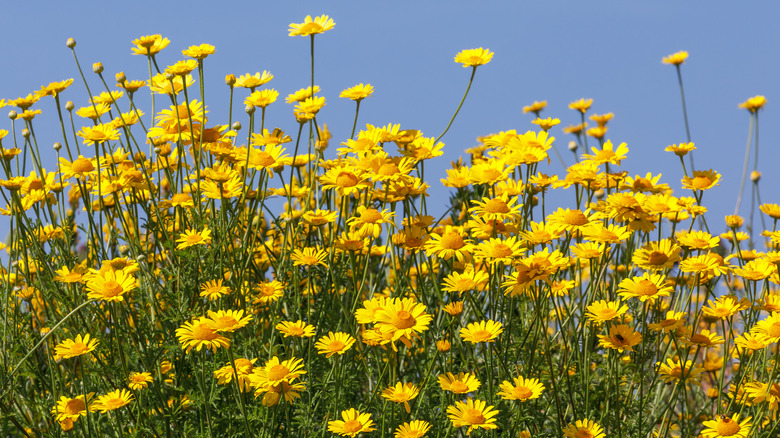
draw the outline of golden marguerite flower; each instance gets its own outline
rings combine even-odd
[[[471,67],[475,67],[486,64],[492,60],[494,53],[487,49],[485,49],[481,48],[463,50],[454,57],[455,62],[463,64],[463,68]]]
[[[499,322],[489,320],[469,323],[468,325],[460,330],[460,338],[473,344],[484,342],[493,342],[503,331],[503,325]]]
[[[335,354],[341,355],[348,351],[356,341],[355,338],[347,333],[341,332],[329,332],[328,334],[320,338],[315,345],[319,354],[325,354],[328,359]]]
[[[375,423],[370,419],[371,414],[367,413],[362,413],[353,408],[351,408],[341,412],[342,420],[328,421],[328,431],[335,433],[342,436],[348,436],[353,437],[362,432],[369,432],[376,429],[372,427]]]
[[[455,428],[468,426],[467,436],[475,429],[487,429],[485,430],[497,429],[496,418],[499,412],[491,406],[487,406],[485,401],[468,398],[466,402],[456,401],[455,404],[447,407],[447,415]]]
[[[176,336],[178,337],[183,349],[188,353],[194,348],[199,352],[203,347],[214,350],[221,347],[226,348],[230,348],[230,340],[217,332],[213,326],[214,322],[208,318],[204,317],[199,317],[190,322],[185,322],[180,328],[176,329]]]
[[[387,387],[381,394],[382,397],[392,402],[403,404],[407,413],[411,413],[411,409],[408,402],[417,397],[420,391],[416,385],[412,383],[403,383],[399,382],[394,386]]]
[[[520,376],[513,378],[513,384],[508,381],[503,381],[500,386],[501,391],[497,394],[506,400],[515,400],[523,402],[530,400],[535,399],[540,397],[545,388],[543,384],[538,379],[532,378],[528,379]]]
[[[564,437],[569,438],[606,438],[606,435],[600,425],[594,421],[586,419],[578,420],[574,423],[568,424],[563,430]]]
[[[102,413],[105,413],[120,408],[129,404],[133,400],[133,396],[131,392],[124,389],[118,389],[98,397],[94,404],[94,408]]]
[[[752,418],[748,416],[740,421],[740,413],[737,413],[732,416],[716,415],[713,420],[706,421],[702,422],[705,427],[701,433],[704,438],[723,438],[727,437],[734,438],[746,438],[750,433],[753,427]]]
[[[662,58],[662,63],[674,65],[678,66],[686,61],[689,55],[687,51],[679,51],[672,54]]]
[[[72,339],[67,339],[59,343],[55,347],[55,359],[65,358],[66,359],[83,355],[94,351],[99,342],[97,339],[90,339],[90,334],[79,335]]]
[[[322,33],[331,29],[335,26],[335,22],[327,15],[323,15],[313,18],[309,14],[305,18],[303,23],[292,23],[289,25],[288,34],[290,36],[310,36]]]

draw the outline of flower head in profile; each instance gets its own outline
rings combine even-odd
[[[244,310],[220,310],[216,312],[212,311],[208,311],[208,316],[212,323],[213,329],[218,332],[232,332],[247,325],[253,318],[252,315],[244,316]]]
[[[208,56],[215,53],[215,47],[209,44],[201,44],[197,46],[190,46],[189,48],[182,51],[182,55],[190,57],[200,60],[204,59]]]
[[[743,108],[746,109],[752,113],[757,111],[762,108],[763,108],[767,101],[765,97],[761,95],[757,95],[748,99],[744,102],[739,104],[739,108]]]
[[[136,46],[131,49],[134,55],[154,55],[169,45],[170,40],[161,36],[159,33],[154,35],[149,35],[140,37],[132,41]]]
[[[102,143],[111,140],[119,140],[119,131],[110,124],[102,124],[91,127],[82,127],[78,133],[76,134],[84,139],[83,144],[98,143]]]
[[[338,97],[347,98],[354,101],[358,102],[372,94],[374,90],[372,85],[361,83],[352,87],[343,90]]]
[[[128,386],[133,390],[139,390],[147,388],[149,383],[153,381],[151,373],[147,372],[132,372],[128,378]]]
[[[239,358],[232,362],[214,371],[213,375],[218,380],[218,384],[223,385],[228,384],[235,379],[239,386],[241,392],[249,392],[251,388],[251,381],[250,377],[252,373],[256,359]]]
[[[579,111],[584,114],[589,109],[593,102],[593,98],[589,99],[581,98],[580,100],[574,101],[569,104],[569,108],[575,110]]]
[[[675,144],[667,146],[664,150],[668,152],[672,152],[676,155],[681,157],[687,155],[691,151],[697,149],[692,141],[688,143]]]
[[[133,396],[131,392],[124,389],[117,389],[99,397],[95,402],[94,407],[102,413],[105,413],[120,408],[129,404],[133,400]]]
[[[468,398],[466,402],[456,401],[454,405],[448,406],[447,411],[447,415],[455,428],[468,426],[467,436],[475,429],[484,429],[488,430],[497,428],[495,417],[500,413],[491,406],[487,406],[485,401]]]
[[[331,29],[335,26],[335,22],[328,15],[323,15],[313,18],[309,14],[305,18],[303,23],[292,23],[289,25],[288,34],[290,36],[308,36],[322,33]]]
[[[663,58],[661,63],[674,65],[678,66],[686,61],[689,55],[687,51],[679,51]]]
[[[522,110],[524,114],[530,112],[532,112],[538,115],[539,112],[547,106],[547,101],[545,100],[543,101],[534,101],[531,105],[523,106]]]
[[[240,76],[236,79],[234,86],[236,87],[247,88],[253,89],[257,87],[265,84],[272,80],[274,76],[269,72],[264,70],[262,73],[257,72],[253,75],[248,73]]]
[[[464,394],[475,391],[480,387],[481,383],[474,374],[461,372],[457,374],[449,372],[438,377],[438,382],[442,390],[451,392],[457,394]]]
[[[59,343],[55,347],[55,359],[65,358],[66,359],[83,355],[94,351],[99,342],[97,339],[91,339],[89,334],[82,335],[78,334],[74,339],[67,339]]]
[[[463,64],[463,68],[471,67],[475,67],[489,63],[492,60],[494,53],[487,49],[480,48],[473,49],[467,49],[460,52],[454,58],[455,62]]]
[[[703,191],[718,185],[721,176],[717,171],[711,170],[699,170],[693,171],[693,177],[687,176],[683,177],[682,182],[682,187],[686,189]]]
[[[342,420],[328,421],[328,431],[335,433],[342,436],[348,436],[353,437],[362,432],[369,432],[375,430],[373,427],[374,423],[370,418],[371,414],[367,413],[362,413],[353,408],[351,408],[341,412]]]
[[[564,437],[569,438],[580,438],[584,437],[595,438],[606,438],[606,434],[604,432],[602,427],[597,423],[591,420],[584,419],[582,420],[578,420],[572,424],[568,424],[563,430]]]
[[[87,412],[94,412],[94,393],[87,393],[89,394],[82,395],[72,398],[65,396],[60,397],[55,406],[53,407],[51,412],[55,415],[56,420],[61,422],[66,420],[75,421],[81,416],[87,415]]]

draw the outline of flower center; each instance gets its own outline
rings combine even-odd
[[[381,166],[377,172],[378,175],[389,176],[395,175],[395,174],[399,173],[399,169],[397,165],[393,163],[386,163]]]
[[[774,322],[766,331],[767,335],[771,338],[780,337],[780,322]]]
[[[71,415],[76,415],[86,410],[86,406],[83,400],[79,399],[72,399],[67,402],[64,410],[66,414]]]
[[[465,422],[472,425],[477,424],[482,424],[485,422],[485,418],[480,410],[472,409],[466,409],[463,414],[463,418]]]
[[[464,246],[464,242],[462,238],[459,234],[452,232],[443,234],[441,240],[441,244],[442,248],[447,249],[451,249],[456,250],[461,248]]]
[[[593,434],[589,431],[585,429],[579,429],[576,434],[575,437],[578,438],[592,438],[593,436]]]
[[[94,167],[89,159],[82,157],[80,157],[72,163],[71,168],[74,172],[79,173],[83,173],[93,171]]]
[[[112,280],[109,280],[104,283],[103,290],[103,295],[109,297],[113,297],[121,295],[123,291],[123,287],[117,282]]]
[[[375,224],[382,220],[383,218],[381,214],[378,210],[374,209],[367,209],[360,215],[360,220],[365,223],[371,223]]]
[[[281,380],[289,374],[289,370],[285,365],[279,364],[272,367],[268,372],[268,379],[271,381],[277,381]]]
[[[353,173],[349,172],[340,172],[336,179],[336,185],[340,187],[353,187],[358,184],[358,179]]]
[[[703,189],[709,187],[712,183],[712,182],[708,177],[702,176],[698,176],[693,179],[691,186],[697,189]]]
[[[717,422],[716,429],[718,435],[723,437],[732,436],[738,433],[741,428],[739,423],[729,418],[724,418]]]
[[[196,340],[209,340],[213,339],[217,336],[214,330],[206,324],[202,323],[194,325],[193,332],[192,338]]]
[[[225,315],[217,319],[213,319],[214,323],[214,327],[216,330],[232,328],[233,326],[237,325],[238,321],[233,317],[228,315]]]
[[[397,314],[393,324],[396,328],[401,329],[406,329],[410,328],[414,326],[416,322],[415,318],[407,311],[401,310]]]
[[[259,166],[266,167],[273,165],[275,163],[275,159],[268,153],[264,151],[258,151],[253,158],[253,163]]]
[[[691,342],[697,344],[709,345],[711,343],[709,338],[702,334],[698,333],[691,336]]]
[[[472,337],[474,338],[475,342],[483,342],[488,340],[491,338],[491,334],[489,331],[485,330],[478,330],[473,333]]]
[[[356,420],[352,419],[354,420],[351,420],[345,421],[343,427],[344,433],[349,434],[353,434],[361,430],[362,428],[362,424]]]
[[[580,226],[584,225],[588,223],[588,219],[581,211],[577,210],[567,211],[563,218],[565,223],[571,225]]]
[[[334,340],[328,345],[328,349],[333,352],[338,352],[343,350],[345,346],[346,345],[342,342],[338,340]]]
[[[644,279],[636,283],[635,291],[638,295],[647,296],[651,296],[657,293],[658,289],[656,285],[651,281]]]
[[[509,212],[510,210],[506,202],[500,199],[492,199],[487,201],[485,205],[485,210],[490,213],[500,213],[504,214]]]
[[[450,386],[450,390],[455,393],[464,393],[468,392],[468,387],[464,382],[458,381],[453,381]]]
[[[520,399],[521,400],[525,400],[529,398],[533,395],[532,391],[528,388],[523,386],[520,386],[515,388],[513,392],[516,398]]]
[[[664,252],[658,251],[654,251],[648,256],[648,260],[649,264],[654,265],[662,265],[667,262],[669,258]]]

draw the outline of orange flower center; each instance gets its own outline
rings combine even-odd
[[[268,372],[268,379],[271,381],[278,381],[284,379],[288,375],[290,370],[284,365],[279,364],[272,367]]]
[[[343,426],[342,427],[344,434],[353,434],[361,430],[362,428],[362,424],[356,420],[352,419],[352,420],[345,421]]]
[[[468,387],[464,382],[460,381],[453,381],[450,386],[450,390],[455,393],[464,393],[468,392]]]
[[[86,410],[86,406],[84,401],[80,399],[72,399],[67,402],[65,406],[64,413],[68,415],[76,415]]]
[[[382,220],[383,218],[382,214],[378,210],[374,209],[367,209],[360,215],[360,220],[365,223],[371,223],[375,224]]]
[[[723,418],[717,422],[717,424],[715,428],[719,436],[725,437],[734,435],[738,433],[741,428],[738,422],[733,420],[729,418]]]
[[[635,290],[635,294],[643,296],[651,296],[657,293],[658,289],[656,285],[651,281],[644,279],[636,283]]]
[[[771,338],[778,337],[780,337],[780,321],[776,322],[775,322],[770,326],[768,327],[766,331],[767,335]]]
[[[565,213],[563,217],[563,221],[567,224],[571,225],[580,226],[584,225],[588,223],[588,219],[581,211],[577,210],[573,210]]]
[[[472,425],[479,424],[484,424],[485,418],[481,411],[476,409],[466,409],[463,413],[462,417],[465,422]]]
[[[185,236],[186,243],[193,244],[197,244],[203,241],[203,237],[199,234],[192,234],[194,235],[189,235]]]
[[[109,280],[104,283],[103,288],[103,295],[107,297],[114,297],[118,296],[122,294],[124,290],[122,286],[114,280]]]
[[[344,171],[346,172],[340,172],[336,179],[336,185],[340,187],[353,187],[358,184],[358,179],[353,173]]]
[[[386,163],[381,166],[377,172],[378,175],[389,176],[395,175],[395,174],[399,173],[399,169],[397,165],[393,163]]]
[[[82,157],[80,157],[72,163],[71,168],[74,172],[79,173],[83,173],[93,171],[94,167],[89,159]]]
[[[342,351],[344,349],[345,345],[344,343],[338,340],[333,340],[335,341],[330,342],[328,346],[329,351],[336,352]]]
[[[442,235],[441,240],[441,244],[442,248],[456,250],[461,248],[464,246],[464,242],[461,236],[454,232],[449,232]]]
[[[193,327],[192,334],[192,338],[196,340],[211,340],[218,336],[215,331],[210,327],[207,324],[201,323],[197,324]]]
[[[412,315],[412,314],[407,311],[401,310],[396,315],[393,321],[394,326],[399,329],[407,329],[413,327],[416,323],[416,319]]]
[[[492,199],[487,201],[485,205],[485,211],[492,213],[499,213],[504,214],[509,212],[510,210],[506,202],[500,199]]]
[[[228,329],[233,327],[239,323],[233,316],[228,315],[224,315],[219,318],[213,319],[214,323],[214,328],[218,330],[221,329]]]
[[[574,437],[579,438],[591,438],[594,436],[589,430],[585,429],[579,429]]]
[[[264,167],[272,166],[275,162],[274,157],[268,153],[264,151],[259,151],[252,157],[253,164]]]
[[[482,342],[487,341],[491,339],[491,334],[489,331],[480,329],[481,330],[477,330],[472,333],[472,338],[473,338],[475,342]]]
[[[652,265],[662,265],[666,263],[670,258],[663,252],[659,251],[653,251],[648,257],[648,263]]]
[[[711,340],[706,336],[702,334],[698,333],[691,336],[691,342],[697,344],[707,345],[711,344]]]
[[[691,186],[694,188],[699,189],[703,189],[708,187],[712,184],[712,180],[708,177],[704,176],[696,176],[691,182]]]
[[[287,330],[290,336],[301,336],[304,334],[304,330],[301,327],[297,326],[290,326]]]
[[[513,393],[516,398],[521,400],[525,400],[529,398],[533,395],[533,392],[528,388],[524,386],[519,386],[519,387],[514,388]]]

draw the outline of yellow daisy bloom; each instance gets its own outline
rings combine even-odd
[[[128,386],[133,390],[139,390],[147,388],[149,383],[153,381],[151,373],[145,372],[132,372],[128,378]]]
[[[208,317],[211,321],[211,325],[214,330],[218,332],[232,332],[247,325],[253,318],[251,315],[244,316],[244,310],[220,310],[216,312],[212,311],[208,311]]]
[[[412,383],[402,383],[398,382],[395,386],[391,386],[385,389],[381,394],[381,396],[392,402],[403,404],[407,413],[411,413],[411,409],[408,401],[416,398],[420,391],[418,387]]]
[[[94,351],[99,342],[97,339],[91,339],[89,334],[82,335],[78,334],[74,339],[67,339],[59,343],[55,347],[55,359],[65,358],[66,359],[83,355]]]
[[[674,65],[678,66],[686,61],[689,55],[687,51],[679,51],[663,58],[661,63]]]
[[[487,429],[485,430],[497,429],[496,418],[499,412],[491,406],[487,406],[485,401],[468,398],[466,402],[456,401],[455,404],[447,407],[447,415],[455,428],[468,426],[467,436],[475,429]]]
[[[582,438],[586,437],[591,438],[606,438],[606,434],[603,432],[603,428],[597,423],[591,420],[584,419],[582,420],[578,420],[572,424],[568,424],[563,430],[564,437],[569,438]]]
[[[374,423],[370,418],[371,414],[367,413],[362,413],[352,408],[340,412],[341,414],[342,420],[328,421],[328,431],[335,433],[342,436],[348,436],[353,437],[362,432],[369,432],[375,430],[373,427]]]
[[[105,413],[120,408],[129,404],[133,400],[133,396],[131,392],[124,389],[118,389],[98,397],[94,404],[94,408],[102,413]]]
[[[732,417],[720,415],[716,415],[713,420],[706,421],[702,422],[705,427],[701,433],[704,438],[719,438],[723,437],[740,438],[746,438],[751,432],[753,425],[751,422],[752,417],[747,417],[740,421],[740,413],[736,413]]]
[[[355,338],[347,333],[341,332],[329,332],[328,335],[321,337],[315,345],[319,354],[325,354],[328,359],[335,354],[341,355],[350,349],[355,342]]]
[[[338,97],[347,98],[354,101],[359,102],[363,99],[369,96],[374,92],[373,87],[369,84],[365,84],[361,83],[352,87],[343,90]]]
[[[194,348],[199,351],[204,347],[215,350],[220,347],[226,348],[230,348],[230,340],[218,333],[213,326],[214,322],[208,318],[200,317],[190,322],[186,322],[180,328],[176,329],[176,336],[178,337],[183,349],[188,353]]]
[[[181,250],[197,245],[211,245],[211,230],[205,225],[203,231],[197,231],[193,229],[189,229],[176,240],[178,244],[176,248]]]
[[[438,377],[438,382],[442,390],[447,391],[457,394],[464,394],[476,391],[481,386],[481,382],[477,378],[475,374],[461,372],[457,374],[449,372]]]
[[[471,323],[466,327],[460,330],[460,337],[465,341],[475,344],[482,342],[493,342],[503,331],[503,327],[501,323],[490,320]]]
[[[420,438],[424,436],[431,429],[431,425],[428,422],[420,420],[415,420],[413,421],[404,423],[398,427],[395,431],[393,438]]]
[[[543,384],[536,378],[527,379],[521,376],[517,376],[519,377],[513,378],[514,384],[507,381],[503,381],[500,386],[501,391],[497,394],[506,400],[515,400],[523,402],[530,400],[535,399],[540,397],[545,388]]]
[[[463,50],[454,57],[455,62],[463,64],[463,68],[471,67],[475,67],[489,63],[492,59],[494,54],[489,49],[485,49],[481,48]]]
[[[290,23],[288,31],[290,36],[309,36],[319,34],[332,29],[335,25],[335,23],[328,15],[323,15],[313,18],[309,14],[305,18],[303,23]]]
[[[609,335],[598,335],[599,341],[599,346],[616,350],[622,353],[624,350],[633,351],[633,347],[641,342],[642,338],[641,334],[635,331],[627,325],[613,325],[609,330]]]
[[[315,335],[315,327],[301,320],[293,322],[289,321],[284,321],[279,323],[274,327],[278,330],[286,337],[310,337]]]
[[[55,415],[56,420],[61,422],[67,420],[75,421],[81,416],[87,415],[88,411],[93,413],[95,409],[94,402],[94,393],[89,393],[85,395],[80,395],[74,398],[72,398],[65,396],[61,396],[54,407],[52,408],[51,413]]]
[[[90,276],[87,282],[88,298],[110,302],[118,302],[124,300],[124,294],[137,288],[138,284],[136,278],[122,270],[113,271],[107,270]]]

